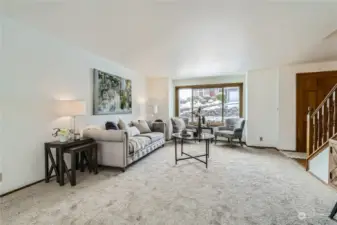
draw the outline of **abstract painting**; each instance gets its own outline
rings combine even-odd
[[[114,75],[95,69],[93,71],[94,78],[93,93],[93,114],[96,115],[121,114],[128,114],[132,113],[132,87],[131,80],[125,79],[118,76]]]

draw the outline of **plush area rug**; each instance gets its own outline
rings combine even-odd
[[[337,198],[336,191],[325,185],[309,174],[304,171],[303,167],[274,150],[243,148],[237,147],[233,148],[227,147],[222,144],[211,145],[210,152],[211,156],[208,169],[202,164],[194,160],[181,161],[175,166],[174,159],[174,146],[170,143],[164,147],[158,150],[131,167],[124,173],[109,169],[104,169],[96,176],[85,173],[79,177],[77,186],[71,187],[68,182],[64,187],[59,187],[54,179],[49,184],[41,183],[8,196],[1,199],[1,210],[0,225],[35,224],[39,225],[60,224],[68,225],[73,224],[146,225],[170,225],[174,224],[193,225],[258,225],[337,224],[327,218]],[[190,143],[185,146],[184,151],[193,153],[204,152],[204,143]]]
[[[302,152],[298,152],[286,151],[279,151],[287,157],[289,158],[296,159],[306,159],[307,156],[306,153]]]

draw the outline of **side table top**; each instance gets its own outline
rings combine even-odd
[[[81,138],[77,140],[69,140],[65,142],[56,141],[48,142],[44,143],[50,147],[68,147],[73,146],[80,145],[92,142],[95,142],[95,140],[91,138]]]

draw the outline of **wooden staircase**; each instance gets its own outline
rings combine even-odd
[[[329,172],[329,184],[337,184],[337,141],[333,139],[337,138],[337,83],[326,96],[319,106],[314,110],[309,107],[307,117],[307,128],[306,141],[307,139],[306,148],[307,156],[306,169],[309,170],[309,161],[313,159],[323,151],[329,147]],[[336,177],[336,182],[334,181]]]

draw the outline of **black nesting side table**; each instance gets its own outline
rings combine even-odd
[[[54,170],[56,177],[56,179],[60,186],[64,186],[64,173],[69,173],[69,172],[66,168],[65,162],[64,159],[64,153],[70,149],[77,147],[83,146],[96,143],[94,139],[88,138],[81,138],[83,139],[75,140],[70,140],[66,142],[63,142],[57,141],[45,143],[45,182],[48,183]],[[54,147],[56,150],[56,161],[53,156],[52,151],[52,150]],[[50,167],[49,165],[49,160],[50,158],[51,163]],[[92,145],[95,146],[97,145]]]

